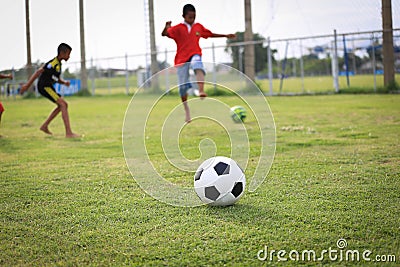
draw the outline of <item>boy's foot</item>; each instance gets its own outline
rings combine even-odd
[[[44,126],[40,127],[40,130],[47,134],[52,135],[52,133],[53,132],[49,131],[48,127],[42,127]]]
[[[202,99],[208,96],[207,95],[205,92],[201,92],[200,94],[199,92],[199,97]]]
[[[191,122],[191,118],[190,117],[186,117],[185,121],[186,123],[190,123]]]
[[[73,133],[69,134],[65,134],[67,135],[64,137],[69,138],[78,138],[83,137],[81,135]]]

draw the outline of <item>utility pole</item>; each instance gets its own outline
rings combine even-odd
[[[30,33],[30,23],[29,4],[29,0],[25,0],[25,4],[26,22],[26,36],[27,54],[27,62],[26,66],[27,70],[27,80],[32,76],[33,72],[32,65],[31,52]]]
[[[84,5],[83,0],[79,0],[79,11],[80,19],[79,17],[80,23],[80,40],[81,60],[81,86],[82,90],[88,90],[87,79],[86,59],[85,50],[85,40],[84,19]]]
[[[155,37],[154,16],[154,7],[153,0],[149,0],[148,4],[149,12],[149,21],[150,39],[150,43],[151,63],[151,73],[152,77],[151,84],[152,88],[155,92],[159,90],[159,84],[157,76],[154,76],[159,70],[159,68],[157,58],[157,51],[155,41]]]
[[[388,86],[395,81],[394,60],[393,36],[392,19],[392,13],[391,0],[382,0],[382,14],[383,36],[383,55],[384,77],[384,86]]]
[[[245,65],[244,70],[245,74],[253,81],[255,80],[255,53],[254,44],[246,44],[244,50],[244,61]],[[246,42],[253,41],[252,21],[251,8],[251,0],[246,0],[244,1],[245,7],[245,24],[244,41]]]

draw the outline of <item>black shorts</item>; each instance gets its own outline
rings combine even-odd
[[[61,97],[55,90],[53,86],[38,86],[38,90],[41,95],[47,98],[51,101],[55,103],[57,103],[57,100]]]

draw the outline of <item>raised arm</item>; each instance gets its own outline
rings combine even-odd
[[[161,35],[164,36],[168,36],[168,30],[171,26],[172,21],[171,23],[171,21],[167,21]]]
[[[0,74],[0,79],[8,79],[6,78],[10,79],[13,79],[13,75],[11,74]]]
[[[42,67],[35,71],[35,72],[24,85],[21,86],[20,94],[22,94],[30,88],[33,83],[41,74],[44,70],[43,67]]]
[[[216,38],[224,37],[229,39],[233,39],[237,37],[236,36],[235,34],[221,34],[213,33],[211,37]]]

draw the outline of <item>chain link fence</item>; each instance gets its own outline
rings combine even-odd
[[[252,41],[256,52],[255,67],[257,75],[255,81],[266,95],[317,94],[321,93],[350,92],[377,92],[383,88],[382,39],[382,31],[371,31],[352,33],[335,33],[324,35],[285,39],[264,38],[257,36],[259,40]],[[140,86],[146,86],[146,81],[151,75],[150,69],[149,54],[145,52],[131,55],[123,55],[114,57],[90,59],[86,62],[88,73],[88,89],[92,95],[117,94],[133,94]],[[222,79],[230,79],[224,74],[232,67],[245,73],[244,64],[245,57],[244,50],[245,42],[235,41],[225,45],[203,47],[203,61],[207,63],[207,76]],[[14,97],[18,92],[20,85],[27,79],[27,70],[23,69],[11,70],[15,76],[12,81],[0,80],[1,97]],[[160,70],[173,66],[175,51],[159,49],[157,56],[158,64]],[[63,67],[63,79],[80,79],[80,62],[64,62]],[[394,29],[393,34],[395,57],[395,67],[396,73],[400,73],[400,29]],[[159,83],[160,89],[167,91],[177,84],[175,80],[167,75]],[[396,75],[396,82],[400,84],[399,75]],[[211,79],[213,83],[218,84],[219,80]],[[39,68],[39,63],[32,67]]]

